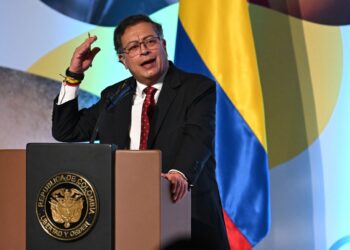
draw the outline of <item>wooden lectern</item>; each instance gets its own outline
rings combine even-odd
[[[186,195],[184,199],[175,204],[171,201],[169,182],[160,177],[161,165],[161,153],[155,150],[147,151],[137,151],[119,150],[115,151],[109,146],[112,153],[111,160],[111,188],[111,205],[103,209],[104,204],[100,204],[101,208],[100,213],[97,217],[96,223],[88,233],[80,238],[72,241],[61,241],[52,237],[41,228],[38,218],[28,218],[33,216],[33,206],[28,203],[35,204],[36,201],[31,201],[42,184],[36,184],[34,188],[27,186],[34,181],[41,180],[38,176],[43,171],[36,169],[33,179],[26,182],[26,175],[30,177],[30,166],[25,167],[26,157],[26,150],[0,150],[0,193],[2,200],[0,208],[0,243],[1,249],[18,250],[26,249],[26,234],[30,241],[37,240],[44,244],[41,249],[76,249],[81,246],[85,249],[96,249],[83,243],[100,238],[97,231],[103,228],[103,233],[111,234],[105,238],[112,239],[111,245],[106,243],[107,249],[130,250],[147,249],[151,250],[162,249],[175,240],[190,238],[191,222],[190,194]],[[27,156],[27,160],[34,161],[41,157],[49,157],[54,153],[59,162],[58,166],[65,165],[68,169],[57,169],[57,173],[71,169],[69,163],[73,156],[68,154],[67,159],[62,159],[64,154],[59,153],[59,150],[76,153],[83,147],[89,147],[88,153],[100,150],[107,145],[75,144],[34,144],[36,156]],[[94,184],[101,202],[107,202],[105,197],[110,197],[97,189],[100,184]],[[48,161],[49,165],[47,172],[51,176],[56,170],[53,162]],[[99,221],[111,221],[111,228],[98,225]],[[38,160],[35,168],[41,165],[45,165],[45,161]],[[98,166],[96,171],[87,165],[87,169],[91,168],[94,175],[99,174]],[[27,250],[32,250],[33,243],[29,244],[27,238]],[[108,189],[110,184],[104,183],[104,189]],[[89,153],[93,159],[100,156]],[[84,175],[84,169],[79,169],[79,173]],[[77,160],[71,166],[78,166]],[[40,232],[32,233],[39,227]],[[108,170],[104,174],[108,180]],[[26,191],[27,192],[27,206],[26,203]],[[43,175],[43,180],[47,177]]]
[[[25,196],[26,192],[25,183],[26,176],[25,159],[25,150],[0,150],[0,196],[2,200],[0,207],[0,243],[1,249],[16,250],[25,250],[25,216],[26,200]]]

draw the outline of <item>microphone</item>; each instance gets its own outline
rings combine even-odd
[[[119,102],[131,93],[134,93],[134,87],[125,80],[122,84],[120,88],[117,89],[117,91],[108,97],[107,100],[105,107],[106,112],[116,106]]]
[[[128,80],[125,80],[117,90],[112,94],[107,97],[107,100],[103,110],[101,112],[97,120],[91,137],[89,142],[90,144],[94,144],[94,142],[96,139],[98,132],[100,123],[105,113],[117,105],[122,100],[129,95],[134,93],[135,88],[132,84],[128,84]]]

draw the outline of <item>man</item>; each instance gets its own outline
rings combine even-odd
[[[90,47],[97,38],[89,36],[74,52],[69,68],[59,96],[54,102],[53,123],[53,136],[59,141],[85,141],[92,138],[98,123],[98,137],[101,143],[118,144],[118,148],[141,149],[158,149],[162,151],[162,176],[171,182],[173,202],[179,201],[186,193],[190,186],[192,190],[192,239],[193,249],[229,249],[215,174],[214,144],[215,122],[215,83],[204,76],[186,73],[176,68],[172,63],[167,60],[166,43],[163,37],[162,27],[144,15],[136,15],[124,19],[115,30],[114,41],[119,60],[131,73],[132,77],[105,89],[101,94],[101,100],[91,108],[78,111],[76,92],[83,77],[83,72],[89,68],[94,58],[100,49]],[[127,94],[130,89],[132,94]]]

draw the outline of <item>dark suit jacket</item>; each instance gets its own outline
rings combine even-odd
[[[148,141],[148,148],[162,150],[162,169],[164,173],[172,169],[176,169],[184,173],[192,187],[192,238],[202,237],[213,238],[212,242],[216,241],[215,248],[204,248],[208,249],[228,249],[220,246],[218,241],[227,242],[222,213],[222,209],[215,177],[214,141],[215,133],[215,116],[216,86],[214,82],[204,76],[186,73],[177,69],[171,62],[169,69],[165,77],[163,85],[151,122],[151,128]],[[116,144],[120,148],[128,148],[130,143],[129,132],[131,120],[131,111],[133,99],[133,95],[129,95],[116,105],[107,111],[103,111],[109,103],[110,96],[117,92],[122,84],[118,83],[107,88],[102,92],[100,101],[90,108],[79,111],[76,99],[60,105],[54,104],[52,135],[59,141],[86,141],[90,139],[96,122],[102,111],[103,113],[99,122],[98,135],[101,143]],[[132,77],[125,80],[124,83],[136,86],[136,81]]]

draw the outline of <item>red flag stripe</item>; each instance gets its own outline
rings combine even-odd
[[[251,250],[252,248],[249,242],[239,230],[226,213],[227,212],[223,211],[225,224],[226,226],[227,234],[229,242],[230,248],[232,250]]]

